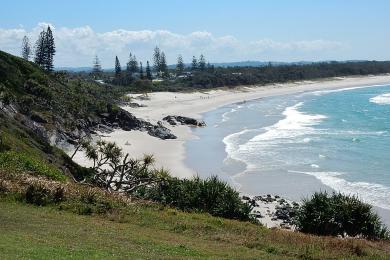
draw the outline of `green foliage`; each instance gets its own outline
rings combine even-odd
[[[176,207],[180,209],[189,211],[194,210],[209,213],[213,215],[227,218],[243,220],[249,220],[250,218],[249,214],[251,210],[250,205],[241,201],[238,191],[236,191],[226,183],[214,176],[203,180],[198,177],[191,179],[187,179],[169,178],[155,186],[140,190],[138,194],[143,197]]]
[[[45,206],[49,204],[58,203],[59,203],[65,200],[65,193],[64,188],[60,186],[54,187],[49,188],[42,183],[41,182],[37,182],[33,181],[27,188],[23,195],[22,199],[23,199],[28,203],[33,204],[39,206]]]
[[[32,183],[27,189],[25,193],[25,199],[27,203],[34,204],[38,206],[43,206],[47,205],[50,201],[50,190],[45,188],[44,186],[38,183]]]
[[[207,66],[200,70],[196,57],[193,57],[192,66],[192,74],[186,78],[182,78],[171,81],[160,82],[154,86],[154,91],[177,91],[199,89],[207,89],[219,87],[233,87],[243,85],[262,85],[276,83],[280,83],[292,81],[297,81],[346,76],[359,75],[381,74],[390,72],[390,62],[386,61],[338,62],[328,62],[299,65],[264,66],[258,67],[219,67]]]
[[[30,80],[27,80],[24,86],[26,92],[32,95],[45,99],[49,100],[52,99],[53,95],[50,89],[32,79],[28,79]]]
[[[325,192],[316,193],[309,199],[304,200],[302,205],[297,214],[297,229],[303,232],[319,235],[346,236],[359,236],[370,239],[378,239],[389,238],[389,233],[386,227],[382,225],[379,216],[373,212],[371,205],[364,203],[354,196],[350,196],[339,193],[334,193],[331,195]]]
[[[59,170],[55,167],[36,159],[29,155],[13,151],[7,151],[0,154],[0,168],[9,171],[13,173],[29,173],[33,175],[39,176],[45,176],[49,178],[54,180],[63,181],[67,180],[67,177]]]

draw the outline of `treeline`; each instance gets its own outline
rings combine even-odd
[[[109,82],[115,85],[131,85],[137,80],[146,80],[150,81],[156,79],[161,81],[166,80],[173,80],[188,71],[194,72],[197,71],[203,71],[203,72],[212,67],[209,63],[206,65],[206,60],[203,54],[201,54],[198,60],[194,55],[190,66],[186,68],[183,58],[181,54],[178,55],[176,67],[175,69],[169,69],[165,53],[157,46],[154,48],[152,60],[153,63],[151,67],[149,60],[146,63],[146,68],[142,62],[137,60],[136,56],[130,52],[130,54],[127,62],[125,68],[123,68],[119,59],[118,56],[115,56],[114,65],[114,75],[109,75],[112,73],[104,73],[101,66],[98,56],[95,56],[91,75],[92,75],[94,79],[100,79],[104,78],[107,82],[107,77]]]
[[[361,62],[331,62],[315,63],[304,65],[291,65],[273,66],[271,65],[259,67],[237,67],[219,68],[209,67],[202,71],[196,71],[186,78],[179,78],[174,82],[170,82],[164,85],[160,86],[160,88],[168,87],[172,89],[199,88],[230,87],[241,85],[250,85],[257,84],[262,85],[266,84],[293,81],[308,80],[322,78],[356,75],[362,75],[390,73],[390,62],[386,61],[382,62],[374,61],[363,61]]]
[[[302,65],[300,64],[276,65],[269,64],[265,66],[251,67],[216,67],[207,62],[205,56],[201,54],[198,58],[193,56],[191,63],[185,64],[182,55],[178,56],[176,65],[168,67],[165,53],[156,47],[153,54],[153,66],[150,65],[148,60],[145,72],[141,62],[138,62],[135,55],[130,54],[129,59],[126,65],[126,70],[122,70],[118,57],[115,58],[115,75],[109,72],[103,73],[99,70],[95,70],[96,64],[94,66],[93,75],[98,71],[100,75],[114,85],[131,86],[139,90],[140,86],[147,86],[148,90],[161,91],[166,90],[173,91],[177,91],[189,89],[205,89],[219,87],[234,87],[240,85],[260,85],[325,78],[358,75],[362,75],[390,73],[390,61],[384,61],[316,62]],[[140,81],[150,81],[156,79],[153,85],[144,83],[140,84]]]

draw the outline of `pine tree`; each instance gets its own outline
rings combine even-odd
[[[203,54],[201,54],[199,60],[199,68],[202,72],[203,71],[206,69],[206,62],[205,58]]]
[[[45,46],[46,32],[44,31],[42,31],[39,35],[35,45],[35,55],[34,62],[39,66],[42,68],[44,68],[46,56],[45,53]]]
[[[179,74],[183,73],[184,69],[185,69],[183,60],[182,55],[179,55],[177,61],[176,69],[178,74]]]
[[[98,77],[100,77],[102,73],[102,68],[100,62],[100,61],[97,55],[96,54],[93,64],[92,74],[93,74],[95,78]]]
[[[30,39],[26,36],[23,37],[22,46],[22,55],[23,59],[27,60],[28,61],[31,55],[31,48],[29,40]]]
[[[153,59],[154,65],[153,63],[154,69],[158,74],[161,70],[161,54],[160,50],[158,46],[156,46],[154,50]]]
[[[193,56],[191,68],[191,70],[197,70],[198,68],[198,64],[197,60],[195,56]]]
[[[139,71],[138,63],[137,59],[135,55],[134,54],[130,62],[131,66],[130,64],[130,69],[132,73],[135,73]]]
[[[130,51],[129,58],[129,59],[126,65],[126,70],[128,74],[131,74],[130,70],[131,64],[131,62],[130,62],[132,58],[132,54]]]
[[[143,66],[142,62],[138,63],[140,64],[139,68],[140,66],[139,74],[140,72],[140,78],[143,79],[144,79],[144,75]]]
[[[55,52],[56,52],[55,48],[55,44],[53,34],[51,29],[49,25],[48,27],[45,36],[44,47],[45,53],[44,66],[45,70],[50,72],[53,71],[54,67],[53,63],[54,59]]]
[[[139,70],[138,66],[138,62],[136,56],[131,54],[130,52],[129,59],[129,60],[127,64],[127,71],[130,76],[132,76],[132,74],[138,72]]]
[[[163,79],[164,78],[168,78],[169,76],[168,68],[165,54],[164,52],[161,52],[160,61],[160,70],[162,74]]]
[[[115,62],[115,77],[118,78],[121,76],[121,66],[118,58],[116,55]]]
[[[152,80],[152,75],[150,67],[149,61],[147,61],[146,70],[146,77],[148,80]]]

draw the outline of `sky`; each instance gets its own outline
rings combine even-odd
[[[157,45],[165,52],[169,64],[175,63],[178,54],[182,54],[185,62],[190,62],[193,55],[198,56],[203,53],[209,62],[254,61],[309,61],[332,60],[390,60],[390,0],[384,0],[246,0],[193,0],[135,1],[117,0],[113,1],[93,0],[76,1],[42,0],[29,1],[15,0],[2,0],[0,20],[0,49],[19,56],[23,36],[27,35],[33,45],[40,31],[49,25],[53,28],[56,44],[55,67],[78,67],[91,66],[94,56],[98,55],[104,68],[113,67],[115,56],[119,58],[123,66],[127,61],[130,52],[137,56],[138,60],[145,62],[152,59],[153,48]]]

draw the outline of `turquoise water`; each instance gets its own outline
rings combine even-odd
[[[319,189],[330,189],[357,195],[362,199],[378,207],[390,210],[390,86],[369,86],[337,90],[321,91],[266,98],[228,106],[203,114],[207,127],[193,130],[199,138],[186,143],[188,165],[193,168],[202,176],[217,174],[237,187],[243,192],[251,194],[261,194],[268,192],[284,195],[288,197],[301,197]]]

